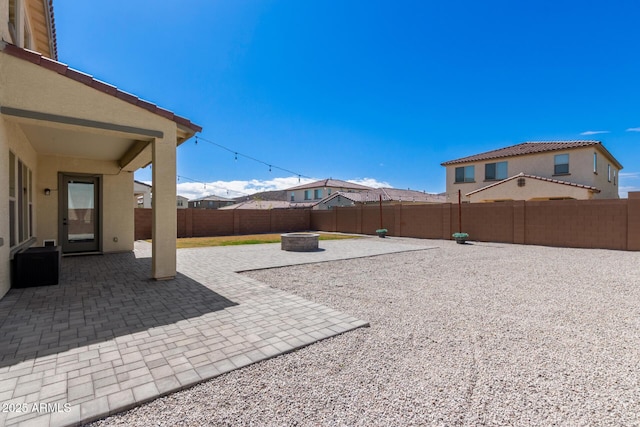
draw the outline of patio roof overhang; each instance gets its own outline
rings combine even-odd
[[[176,202],[176,147],[200,131],[201,127],[180,116],[72,69],[63,64],[44,57],[37,53],[0,41],[0,118],[21,134],[44,164],[54,164],[56,158],[73,159],[74,165],[84,165],[83,171],[110,174],[120,171],[132,172],[153,162],[153,185],[156,192],[153,208],[153,255],[152,276],[158,280],[175,276]],[[99,164],[102,172],[90,169]]]

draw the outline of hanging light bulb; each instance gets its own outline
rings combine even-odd
[[[238,152],[234,153],[234,161],[237,161],[238,159],[238,153],[236,153]]]
[[[273,166],[269,165],[269,172],[272,172],[272,167]]]
[[[300,183],[300,179],[301,177],[299,174],[298,176],[298,183]]]
[[[197,146],[198,142],[198,136],[195,136],[195,143]]]

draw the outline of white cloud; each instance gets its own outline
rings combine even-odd
[[[177,185],[177,191],[179,195],[192,199],[211,195],[215,195],[228,198],[233,198],[265,191],[283,190],[292,187],[312,182],[319,179],[299,178],[296,176],[289,177],[275,178],[271,180],[253,180],[245,181],[241,180],[227,181],[216,181],[204,183],[188,182],[179,182]],[[350,182],[377,188],[382,187],[391,187],[389,183],[371,178],[346,180]]]
[[[619,196],[622,198],[627,198],[630,191],[640,191],[640,187],[636,181],[640,179],[640,172],[619,172]]]
[[[580,134],[580,135],[585,136],[593,135],[610,133],[610,131],[586,131],[581,133]]]
[[[379,181],[373,178],[365,178],[367,177],[360,179],[354,179],[346,180],[349,182],[361,185],[372,187],[374,188],[391,187],[391,186],[392,185],[387,182],[383,181]]]
[[[619,175],[620,178],[629,179],[636,179],[640,178],[640,172],[620,172]]]
[[[635,127],[637,128],[630,128],[626,129],[626,131],[631,132],[640,132],[640,127]]]

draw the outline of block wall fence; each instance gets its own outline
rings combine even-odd
[[[594,200],[567,200],[530,202],[518,201],[495,203],[462,204],[462,231],[469,233],[471,241],[495,242],[581,248],[595,248],[640,251],[640,192],[631,192],[628,199]],[[321,211],[305,210],[208,210],[188,209],[178,210],[178,237],[189,237],[315,230],[375,235],[375,229],[381,228],[380,207],[369,205]],[[458,231],[458,205],[446,203],[425,205],[400,204],[382,207],[382,228],[388,229],[388,236],[410,237],[432,239],[451,239],[451,234]],[[151,239],[151,209],[136,209],[135,238],[140,239]]]
[[[199,237],[288,232],[309,230],[310,221],[310,211],[306,209],[284,210],[223,210],[201,209],[177,209],[177,237]],[[151,239],[152,234],[152,209],[135,208],[135,240]]]

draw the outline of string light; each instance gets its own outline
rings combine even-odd
[[[300,178],[302,177],[310,179],[314,179],[312,177],[304,175],[294,171],[275,165],[266,162],[245,154],[238,152],[227,147],[204,138],[196,136],[196,144],[201,141],[208,143],[222,149],[234,154],[234,161],[237,161],[239,156],[243,157],[247,159],[251,160],[269,167],[271,173],[272,169],[277,169],[290,174],[298,176],[298,180],[300,183]]]

